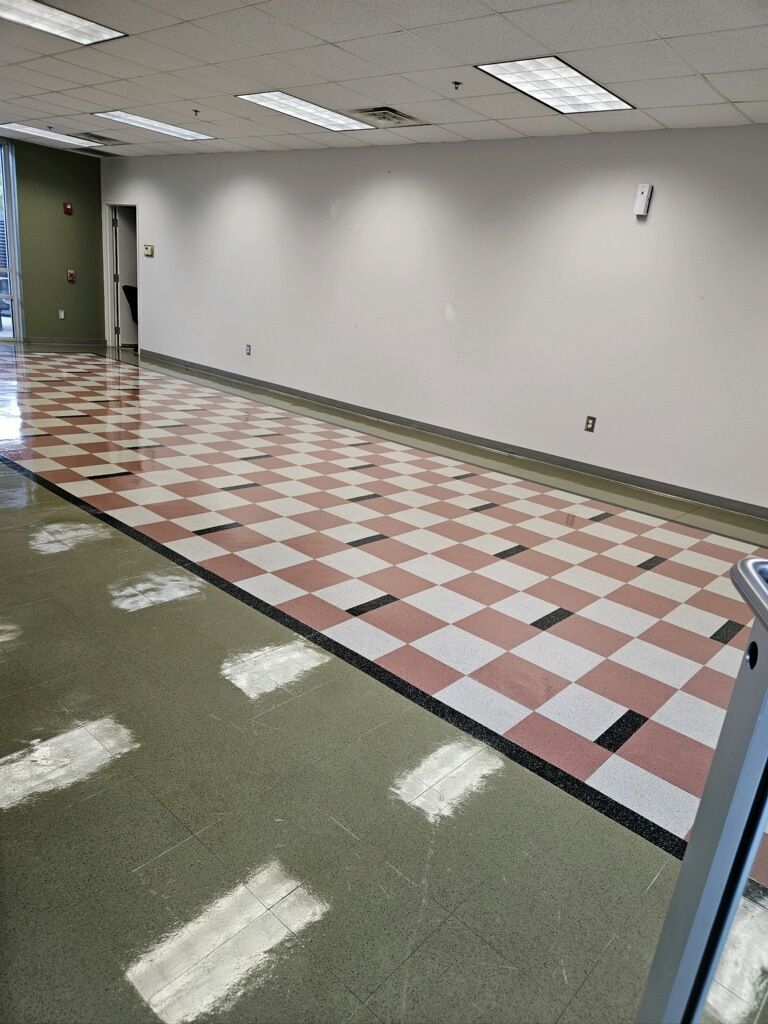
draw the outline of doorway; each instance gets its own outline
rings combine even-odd
[[[107,247],[107,318],[108,344],[122,348],[139,348],[138,305],[137,211],[135,206],[123,205],[110,205],[108,209],[109,243]]]
[[[15,179],[12,146],[8,143],[0,143],[0,341],[20,340],[23,336],[22,315],[20,300],[20,278],[17,258],[18,250],[15,193]]]

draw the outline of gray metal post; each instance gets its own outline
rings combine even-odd
[[[750,556],[732,569],[732,581],[757,617],[727,711],[685,857],[661,935],[637,1017],[638,1024],[694,1024],[699,1017],[768,818],[768,561]]]

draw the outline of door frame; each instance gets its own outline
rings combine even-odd
[[[105,336],[108,347],[120,347],[120,340],[115,328],[119,326],[119,304],[117,300],[117,283],[114,279],[116,262],[113,227],[114,209],[120,207],[132,207],[136,212],[136,269],[139,307],[141,303],[141,263],[139,259],[139,240],[140,208],[138,203],[104,202],[102,206],[103,271],[104,277],[104,322]],[[137,351],[141,346],[141,339],[137,324]]]
[[[13,329],[12,337],[3,340],[7,342],[23,342],[25,336],[24,313],[22,295],[22,282],[20,260],[18,202],[15,163],[15,155],[12,141],[3,139],[0,148],[1,173],[3,178],[6,242],[7,246],[8,266],[2,269],[8,271],[10,291],[9,299]]]

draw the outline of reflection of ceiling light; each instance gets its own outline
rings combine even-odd
[[[15,640],[20,636],[22,631],[21,627],[14,623],[9,621],[0,621],[0,644],[9,643]]]
[[[202,589],[202,581],[194,577],[169,573],[152,572],[120,584],[111,584],[108,589],[112,597],[112,605],[121,610],[130,612],[176,600],[192,597]]]
[[[754,1009],[765,1004],[765,980],[768,975],[768,921],[765,910],[742,897],[715,974],[715,980],[707,996],[706,1007],[711,1013],[711,1019],[738,1024],[746,1024],[753,1019]]]
[[[18,440],[20,436],[21,420],[21,414],[18,402],[15,396],[10,396],[0,404],[0,440]]]
[[[66,788],[91,776],[112,761],[138,746],[129,731],[111,718],[104,718],[83,724],[48,740],[42,742],[35,740],[25,749],[0,759],[0,808],[5,809],[30,800],[42,793]]]
[[[86,45],[122,37],[125,33],[114,30],[35,0],[0,0],[0,18]]]
[[[96,540],[107,539],[111,535],[108,527],[102,525],[85,523],[55,523],[41,528],[31,535],[28,542],[30,548],[42,554],[56,553],[70,550],[82,543]]]
[[[242,94],[238,98],[255,103],[333,131],[343,131],[367,129],[372,130],[372,126],[339,113],[279,91],[253,94]]]
[[[632,109],[628,103],[554,56],[477,66],[481,70],[562,113],[570,113],[627,109]]]
[[[132,126],[174,137],[187,141],[208,140],[213,137],[195,131],[121,111],[100,112],[94,115]]]
[[[0,133],[8,133],[34,136],[52,142],[57,142],[82,148],[95,148],[102,144],[76,137],[44,129],[17,123],[0,124]]]
[[[398,777],[391,789],[392,793],[400,799],[421,810],[431,823],[452,815],[467,798],[481,789],[486,778],[500,770],[504,763],[500,756],[482,745],[468,741],[460,740],[440,747],[414,769]]]
[[[249,697],[253,699],[298,680],[313,668],[328,661],[330,656],[302,639],[283,645],[272,645],[245,655],[240,655],[225,659],[221,667],[221,674]]]
[[[208,906],[195,918],[164,939],[132,964],[126,972],[126,977],[158,1017],[166,1024],[189,1024],[205,1014],[224,1011],[234,1005],[249,985],[258,984],[267,974],[277,948],[327,911],[328,905],[290,878],[277,861],[258,868],[250,877]],[[290,919],[289,928],[274,916],[254,894],[263,877],[281,878],[297,896],[281,903]]]

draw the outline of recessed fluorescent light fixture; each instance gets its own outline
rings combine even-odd
[[[37,137],[52,142],[57,142],[84,148],[91,148],[100,147],[102,143],[95,142],[45,129],[14,123],[0,124],[0,134],[10,132]]]
[[[628,109],[633,109],[631,105],[590,79],[554,55],[533,59],[529,59],[476,66],[481,70],[541,102],[562,113],[574,113]]]
[[[94,115],[132,126],[175,137],[186,141],[207,140],[214,137],[162,122],[153,120],[121,111],[98,112]]]
[[[79,43],[86,45],[121,37],[126,34],[112,29],[34,0],[0,0],[0,18],[55,35]]]
[[[279,91],[240,95],[238,98],[264,106],[333,131],[345,131],[367,129],[372,131],[372,126],[328,109]]]

